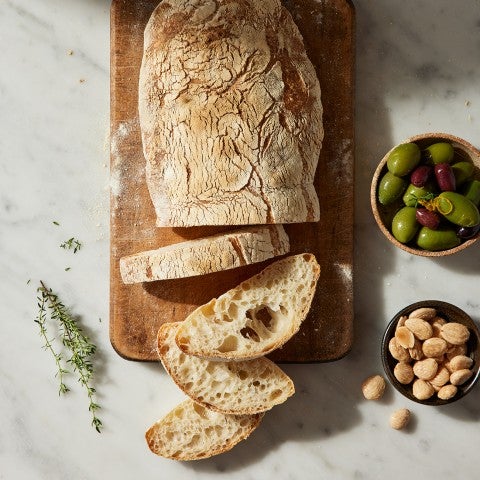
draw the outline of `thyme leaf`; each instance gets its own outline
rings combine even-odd
[[[71,237],[71,238],[61,243],[60,247],[66,250],[72,250],[73,248],[73,253],[76,253],[81,249],[82,245],[80,241],[73,237]]]

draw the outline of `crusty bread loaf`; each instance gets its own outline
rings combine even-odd
[[[319,220],[319,205],[313,182],[323,138],[322,113],[319,83],[313,66],[307,56],[301,35],[290,14],[279,0],[168,0],[160,3],[153,13],[145,30],[144,51],[139,80],[139,116],[146,166],[146,178],[159,226],[232,225],[285,223]]]
[[[281,346],[296,333],[309,310],[320,272],[320,268],[313,254],[300,254],[276,261],[258,274],[192,312],[180,326],[176,336],[176,343],[185,353],[211,359],[247,360],[264,355]]]
[[[283,402],[295,392],[294,385],[292,381],[281,369],[268,359],[263,357],[252,360],[235,362],[212,361],[184,354],[178,347],[175,341],[175,336],[180,323],[164,323],[159,329],[157,350],[163,365],[176,384],[190,397],[195,401],[211,409],[229,414],[252,414],[266,411]]]
[[[188,399],[177,406],[162,419],[150,427],[146,433],[146,441],[151,451],[158,455],[177,460],[196,460],[210,457],[228,451],[239,442],[248,437],[261,421],[263,414],[247,415],[228,415],[210,410]]]
[[[282,225],[248,227],[231,232],[178,243],[157,249],[142,252],[121,258],[120,263],[120,270],[123,282],[127,284],[134,283],[194,276],[225,270],[263,261],[273,257],[289,253],[289,239]]]

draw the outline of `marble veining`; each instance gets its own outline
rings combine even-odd
[[[376,227],[369,206],[369,183],[377,162],[392,145],[420,132],[437,131],[453,133],[480,147],[480,6],[478,0],[355,1],[357,29],[355,224],[355,341],[349,356],[331,364],[283,366],[296,384],[296,395],[267,414],[258,430],[227,454],[196,463],[176,463],[150,454],[143,437],[146,428],[184,398],[159,365],[134,363],[121,359],[110,346],[108,328],[109,230],[109,6],[108,0],[4,0],[0,2],[0,37],[2,41],[0,80],[0,268],[2,335],[0,354],[0,479],[18,480],[115,478],[236,479],[400,479],[406,476],[425,479],[478,478],[480,431],[480,386],[460,402],[441,408],[424,407],[406,400],[390,388],[380,402],[368,402],[361,397],[360,384],[366,376],[381,371],[380,338],[389,319],[403,306],[421,299],[441,299],[457,304],[480,322],[479,268],[480,249],[476,247],[449,258],[434,260],[410,256],[388,244]],[[47,282],[79,316],[82,325],[98,346],[96,387],[105,429],[99,436],[91,427],[86,397],[73,378],[67,379],[73,391],[65,398],[59,398],[52,359],[42,349],[36,326],[36,289],[41,279]],[[411,409],[414,419],[406,432],[395,432],[387,425],[390,413],[401,406]],[[60,243],[72,236],[79,238],[84,246],[77,255],[59,248]],[[353,274],[341,265],[337,265],[344,276]]]

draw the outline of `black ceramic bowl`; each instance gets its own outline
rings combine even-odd
[[[391,384],[403,395],[413,401],[425,405],[429,405],[436,406],[448,404],[458,400],[470,392],[480,377],[480,334],[478,328],[472,319],[461,309],[451,304],[445,302],[434,300],[425,300],[409,305],[397,313],[389,323],[384,334],[382,341],[381,353],[383,366],[386,374]],[[467,356],[471,357],[474,362],[471,368],[474,373],[470,379],[462,385],[457,386],[458,390],[456,395],[452,398],[448,400],[442,400],[435,394],[427,400],[420,400],[415,397],[412,392],[412,384],[405,385],[399,382],[394,375],[394,368],[398,361],[393,358],[389,351],[388,347],[390,339],[395,335],[395,331],[398,320],[403,316],[407,316],[413,311],[422,307],[434,307],[437,311],[437,315],[443,318],[449,322],[457,322],[466,326],[470,332],[470,337],[467,343]]]

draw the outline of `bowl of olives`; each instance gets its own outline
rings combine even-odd
[[[467,248],[477,241],[480,234],[480,151],[464,140],[449,134],[439,133],[428,133],[409,138],[403,143],[392,148],[380,162],[374,174],[370,193],[372,210],[376,221],[383,234],[396,246],[415,255],[435,257],[450,255]]]

